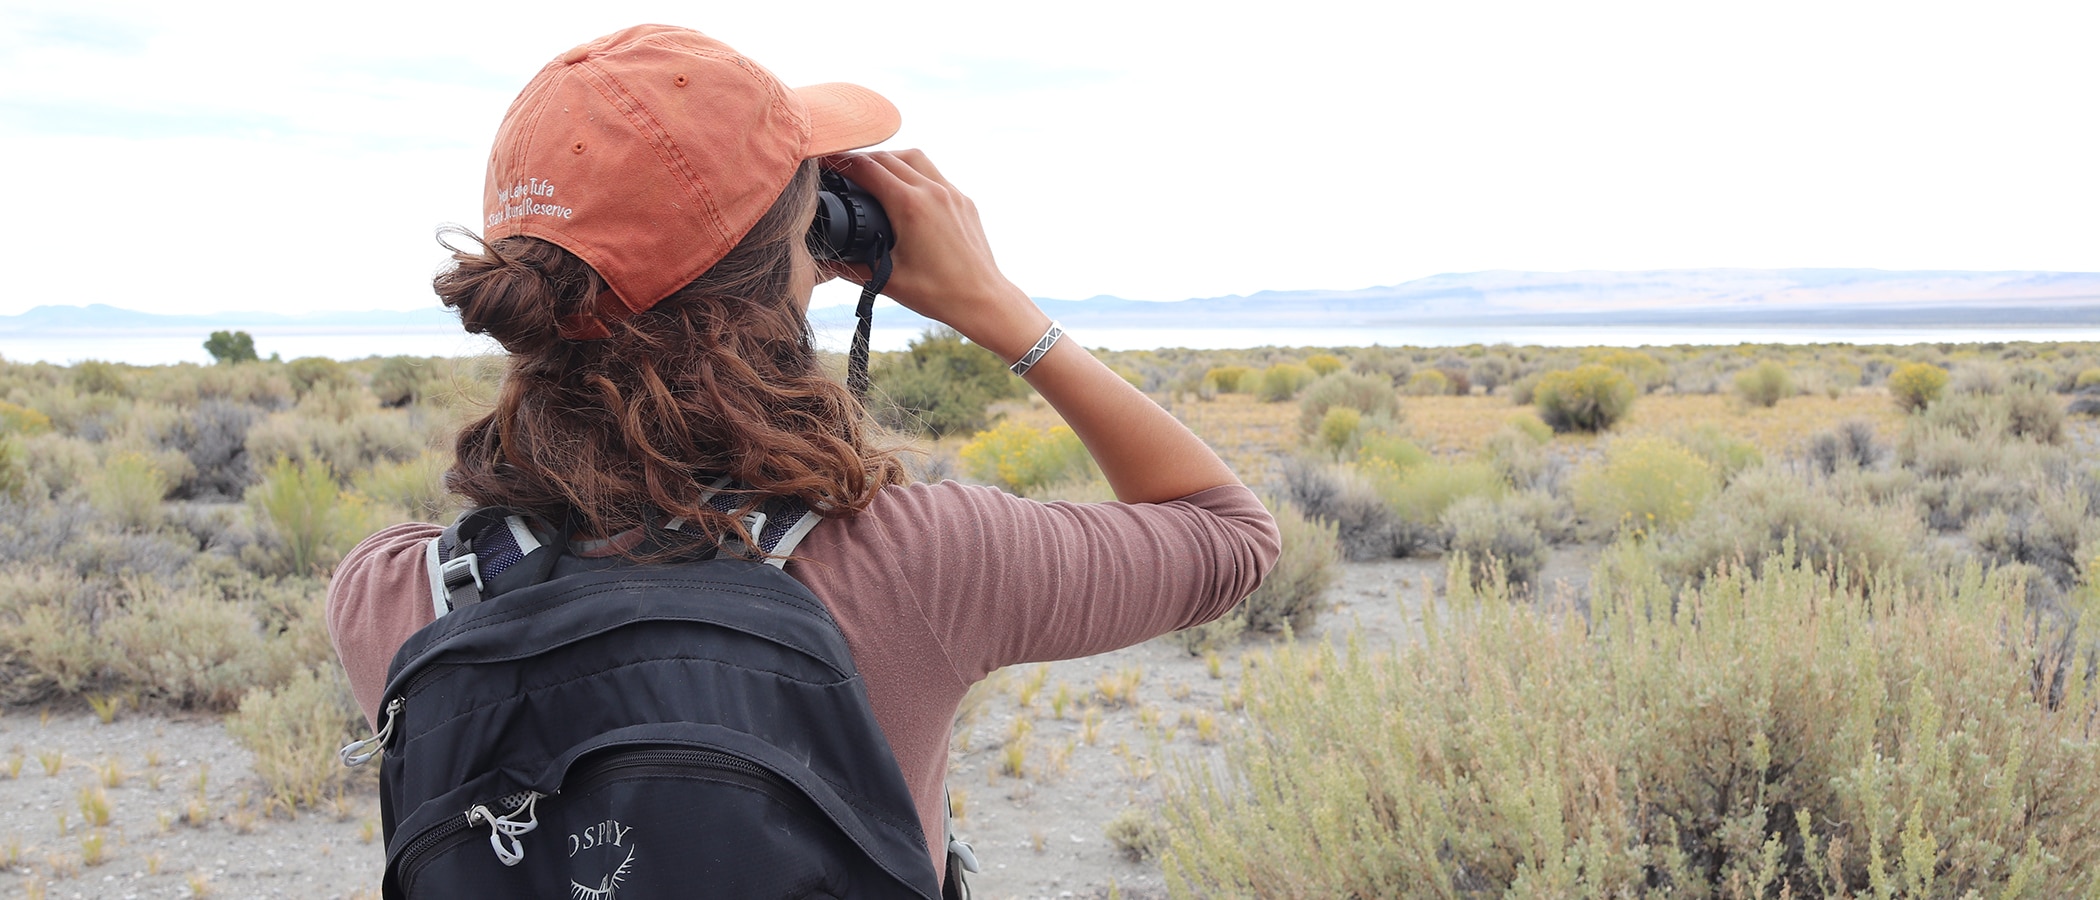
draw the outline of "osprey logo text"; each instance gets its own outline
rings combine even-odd
[[[623,826],[616,820],[609,819],[568,836],[570,858],[574,860],[580,856],[598,863],[594,868],[596,873],[602,873],[593,885],[572,876],[570,890],[573,900],[615,900],[619,888],[629,875],[634,863],[637,849],[629,840],[632,826]]]

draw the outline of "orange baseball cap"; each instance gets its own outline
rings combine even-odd
[[[595,269],[609,285],[590,314],[566,317],[560,328],[564,338],[594,339],[609,336],[605,325],[649,309],[720,261],[776,201],[803,160],[877,144],[897,132],[901,115],[888,100],[865,88],[841,82],[789,89],[767,70],[718,41],[686,28],[641,24],[578,46],[548,63],[513,101],[500,126],[486,172],[484,236],[488,240],[521,235],[544,239],[571,251]]]

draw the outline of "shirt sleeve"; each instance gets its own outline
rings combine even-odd
[[[425,542],[441,533],[441,527],[423,522],[391,526],[365,539],[340,562],[330,582],[326,610],[330,638],[349,679],[353,693],[368,722],[375,723],[390,661],[400,646],[418,630],[435,619],[424,560]]]
[[[1238,483],[1210,489],[1178,500],[1158,504],[1036,502],[991,488],[946,482],[887,489],[867,514],[845,521],[827,538],[858,545],[857,559],[887,561],[838,580],[846,594],[890,592],[908,598],[964,685],[1004,665],[1078,657],[1111,650],[1217,618],[1258,587],[1281,552],[1275,521],[1253,493]]]

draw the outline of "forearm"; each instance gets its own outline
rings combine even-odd
[[[1075,338],[1060,339],[1023,377],[1050,403],[1085,445],[1120,500],[1127,502],[1162,502],[1238,481],[1235,475],[1200,438],[1086,350]],[[1022,295],[1018,304],[1009,297],[998,320],[971,324],[981,335],[964,334],[1009,362],[1019,359],[1047,329],[1051,320]]]

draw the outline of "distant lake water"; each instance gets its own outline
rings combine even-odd
[[[2100,341],[2100,328],[1956,328],[1788,327],[1720,328],[1615,326],[1547,326],[1525,327],[1447,326],[1359,328],[1091,328],[1075,324],[1069,337],[1096,349],[1127,350],[1166,348],[1218,349],[1259,347],[1454,346],[1493,344],[1556,346],[1732,345],[1738,343],[1895,345],[1937,343]],[[211,362],[202,345],[205,334],[112,331],[98,334],[62,333],[0,333],[0,357],[17,362],[43,361],[64,364],[93,359],[144,365]],[[454,330],[283,332],[252,329],[261,356],[323,356],[347,360],[376,355],[463,356],[500,351],[494,341]],[[870,341],[876,350],[902,350],[920,334],[916,329],[876,328]],[[819,347],[842,352],[850,345],[851,327],[826,325],[817,327]]]

